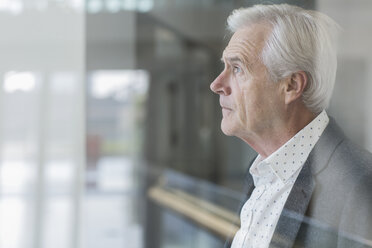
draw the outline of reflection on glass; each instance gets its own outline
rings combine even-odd
[[[71,247],[73,241],[74,209],[75,204],[73,194],[76,189],[75,181],[76,177],[77,157],[75,156],[78,136],[74,133],[78,125],[79,95],[78,78],[76,72],[60,72],[45,74],[41,77],[41,73],[33,71],[9,71],[4,73],[3,82],[1,89],[2,94],[0,107],[1,125],[0,134],[1,138],[0,149],[1,158],[0,167],[0,246],[5,248],[48,247]],[[51,245],[58,240],[58,245]],[[63,120],[69,120],[68,124]]]
[[[24,227],[26,202],[22,199],[18,197],[2,197],[0,200],[0,247],[22,247],[22,240],[24,240]]]
[[[24,5],[22,1],[23,0],[4,0],[0,2],[0,11],[2,11],[10,13],[15,15],[20,14],[23,10]]]
[[[99,71],[92,73],[92,78],[91,93],[93,97],[97,98],[101,98],[114,97],[115,100],[120,101],[124,101],[128,102],[133,94],[139,94],[141,95],[146,94],[148,86],[148,75],[146,71],[140,70],[126,70],[120,71],[114,70],[112,71]]]
[[[4,85],[4,90],[5,92],[10,93],[17,91],[17,90],[22,91],[29,91],[35,88],[36,81],[34,73],[30,72],[9,72],[5,74]]]
[[[154,0],[87,0],[86,4],[88,12],[94,14],[101,12],[118,13],[116,12],[123,11],[131,11],[148,12],[152,10],[154,6]]]
[[[86,179],[87,193],[83,210],[84,216],[83,236],[87,247],[91,248],[110,247],[126,247],[129,243],[131,248],[143,248],[143,227],[140,220],[141,199],[139,193],[141,181],[136,180],[141,165],[136,161],[142,149],[145,118],[146,114],[145,109],[149,83],[149,76],[147,71],[141,70],[100,70],[89,73],[88,81],[87,130],[87,158]],[[93,224],[100,223],[100,225]]]
[[[23,194],[26,192],[30,193],[28,188],[32,185],[33,177],[34,179],[33,168],[34,166],[28,164],[21,160],[6,160],[2,162],[1,167],[0,179],[1,185],[1,194]]]
[[[155,165],[212,181],[211,187],[193,181],[189,185],[179,176],[167,181],[168,191],[191,200],[199,197],[200,206],[206,202],[214,206],[224,207],[234,212],[238,200],[225,201],[223,196],[214,197],[217,184],[240,190],[246,167],[252,155],[245,145],[231,138],[221,137],[218,101],[210,92],[209,85],[220,69],[219,59],[229,37],[224,37],[226,17],[232,9],[250,3],[241,1],[215,0],[0,0],[0,14],[3,19],[3,37],[0,41],[1,61],[0,112],[0,248],[11,248],[128,247],[132,248],[157,247],[219,247],[222,241],[183,217],[167,212],[162,217],[156,204],[144,203],[147,190],[140,191],[146,177],[141,171],[153,173]],[[345,28],[338,80],[338,100],[331,104],[333,113],[350,112],[345,120],[372,148],[372,134],[367,130],[372,120],[368,95],[372,64],[369,51],[370,35],[361,27],[371,19],[368,11],[371,6],[367,1],[357,1],[335,5],[330,1],[317,1],[316,7],[336,17]],[[305,5],[315,7],[314,1],[301,1]],[[147,186],[152,187],[158,178],[152,178]],[[146,158],[149,165],[142,166],[139,161]],[[36,22],[44,32],[35,32]],[[148,132],[144,131],[145,124],[149,125]],[[165,177],[170,173],[158,173]],[[88,107],[82,108],[84,100]],[[87,187],[82,192],[80,185]]]
[[[79,11],[81,10],[84,4],[84,1],[80,0],[37,0],[32,1],[26,0],[0,0],[0,12],[8,13],[15,16],[19,16],[20,15],[27,11],[44,11],[42,12],[48,11],[48,8],[55,7],[58,9],[64,9],[66,8]]]

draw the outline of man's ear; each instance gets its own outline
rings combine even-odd
[[[308,81],[308,79],[307,74],[303,71],[299,71],[294,73],[293,73],[288,80],[286,80],[284,87],[285,93],[284,91],[285,97],[285,104],[289,104],[295,101],[300,98],[307,85]]]

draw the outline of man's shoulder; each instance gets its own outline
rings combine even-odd
[[[345,169],[352,173],[353,170],[356,170],[360,172],[363,171],[365,175],[372,175],[372,154],[364,148],[358,145],[353,142],[347,137],[345,135],[341,128],[337,124],[335,120],[330,116],[330,121],[326,129],[325,129],[313,151],[312,152],[312,159],[318,164],[314,165],[316,173],[324,169],[331,164],[337,164],[340,170]],[[344,169],[342,165],[348,166]]]
[[[372,188],[372,154],[361,146],[356,144],[346,137],[336,123],[332,120],[327,128],[319,139],[319,143],[315,146],[309,159],[309,163],[313,176],[316,181],[317,187],[315,195],[324,200],[328,199],[329,205],[333,205],[340,204],[352,195],[356,196],[365,197],[372,194],[369,193]],[[368,201],[369,208],[372,208],[372,204]]]
[[[361,146],[355,143],[348,138],[344,134],[333,120],[330,124],[331,128],[338,131],[333,131],[333,135],[336,135],[341,138],[340,142],[337,145],[330,159],[330,163],[333,159],[336,163],[345,164],[350,167],[350,174],[355,170],[358,174],[369,177],[372,175],[372,154],[367,150]],[[340,131],[342,134],[340,135]]]
[[[372,154],[346,137],[334,120],[330,120],[329,124],[314,148],[309,158],[309,162],[316,185],[312,197],[307,214],[310,217],[328,225],[336,230],[342,231],[344,234],[338,233],[338,240],[339,244],[350,241],[345,237],[354,236],[369,239],[372,234],[372,194],[369,193],[372,189]],[[355,247],[346,245],[340,247]]]
[[[340,156],[345,163],[350,163],[358,165],[362,167],[359,169],[364,169],[366,173],[371,172],[372,170],[372,154],[364,148],[354,143],[347,138],[340,144],[340,145],[336,151],[338,155],[339,156]]]

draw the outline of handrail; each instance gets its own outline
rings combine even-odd
[[[155,186],[149,189],[148,194],[149,198],[158,203],[158,204],[186,217],[190,220],[212,232],[224,239],[230,238],[239,230],[239,218],[232,212],[224,208],[215,205],[202,199],[198,198],[180,190],[167,190],[159,186]]]

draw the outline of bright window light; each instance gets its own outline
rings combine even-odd
[[[79,10],[83,10],[85,2],[84,0],[70,0],[69,3],[70,1],[70,5],[72,9]]]
[[[119,12],[121,8],[121,2],[118,0],[106,0],[106,7],[109,12],[114,13]]]
[[[103,3],[102,0],[91,0],[87,2],[87,9],[89,13],[96,13],[101,12],[103,7]]]
[[[0,237],[0,241],[1,247],[21,247],[22,234],[25,217],[25,209],[26,205],[24,200],[19,198],[12,197],[12,198],[7,197],[7,198],[3,197],[0,201],[0,217],[1,221],[0,226],[1,230]]]
[[[24,11],[23,10],[24,5],[22,1],[18,0],[1,0],[0,3],[0,11],[8,12],[15,15],[19,14]]]
[[[97,71],[92,74],[92,78],[91,91],[92,96],[96,98],[103,98],[112,97],[116,100],[121,101],[125,101],[134,93],[146,94],[149,80],[148,72],[143,70],[110,70],[108,71]]]
[[[36,78],[34,73],[30,72],[9,72],[5,74],[4,85],[4,91],[8,93],[12,93],[16,91],[30,91],[34,89],[36,84]]]
[[[24,161],[18,160],[19,161],[9,160],[5,160],[1,165],[1,171],[0,180],[1,184],[2,192],[10,194],[13,193],[22,193],[27,192],[27,186],[31,182],[33,178],[32,171],[33,166]]]
[[[154,4],[153,0],[143,0],[138,3],[138,11],[143,12],[148,12],[153,9],[154,5]]]

